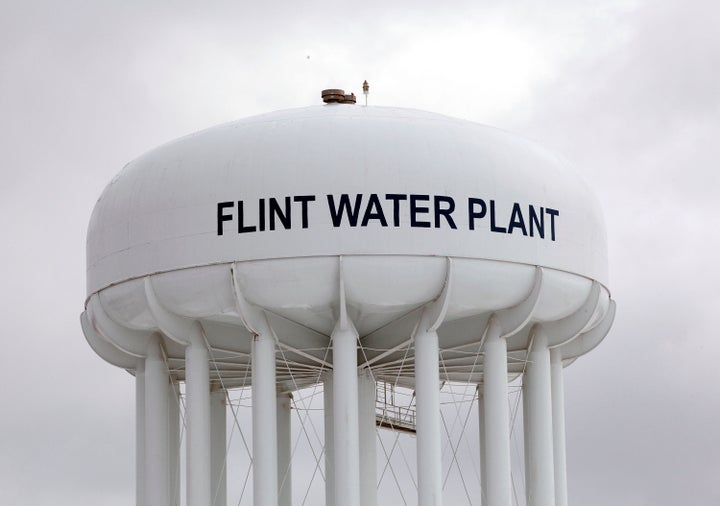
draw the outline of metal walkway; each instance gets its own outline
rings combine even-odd
[[[397,393],[394,384],[378,381],[376,384],[376,426],[392,430],[414,434],[416,433],[416,410],[414,404],[414,392],[410,395],[405,395]]]

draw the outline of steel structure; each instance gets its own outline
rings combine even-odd
[[[439,387],[445,381],[472,383],[478,390],[484,506],[511,505],[510,421],[508,407],[508,382],[522,374],[527,505],[563,506],[567,504],[562,368],[593,348],[606,336],[616,312],[607,287],[606,241],[602,214],[592,193],[563,159],[522,138],[482,125],[416,110],[331,103],[321,106],[275,112],[215,127],[164,145],[128,164],[103,192],[90,220],[87,248],[87,297],[80,321],[89,344],[103,359],[134,374],[137,386],[137,505],[170,506],[179,494],[178,382],[185,382],[186,505],[190,506],[225,505],[225,389],[252,387],[253,498],[255,506],[291,505],[289,395],[302,388],[324,381],[326,505],[372,506],[376,505],[375,381],[414,388],[416,408],[412,420],[417,446],[418,505],[442,505]]]

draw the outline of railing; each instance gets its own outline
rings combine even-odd
[[[395,400],[403,395],[396,396],[394,385],[383,382],[377,382],[376,397],[376,425],[385,428],[412,433],[416,433],[416,411],[414,406],[410,405],[412,398],[408,401],[408,405],[398,405]]]

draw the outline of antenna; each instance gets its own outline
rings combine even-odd
[[[365,106],[367,106],[368,95],[369,93],[369,85],[367,80],[366,79],[363,83],[362,87],[364,96],[365,96]]]

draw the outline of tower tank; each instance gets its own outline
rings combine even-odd
[[[87,236],[87,296],[81,322],[87,341],[102,358],[133,373],[137,386],[137,505],[177,504],[178,483],[184,482],[187,506],[225,504],[223,397],[228,390],[248,387],[252,392],[253,501],[256,506],[290,505],[292,498],[285,483],[292,467],[284,433],[289,423],[278,400],[317,383],[324,384],[326,505],[372,506],[378,504],[375,441],[376,415],[376,390],[378,383],[411,389],[415,398],[412,431],[416,436],[417,501],[420,506],[442,505],[440,387],[445,381],[478,385],[483,505],[511,505],[510,419],[507,382],[522,377],[527,505],[561,506],[567,503],[561,369],[596,346],[609,331],[616,310],[608,289],[607,245],[602,213],[594,194],[564,159],[527,140],[501,130],[424,111],[333,102],[324,105],[274,112],[217,126],[170,142],[130,162],[106,187],[92,213]],[[180,383],[184,384],[186,469],[184,480],[177,480],[180,442],[177,401]]]

